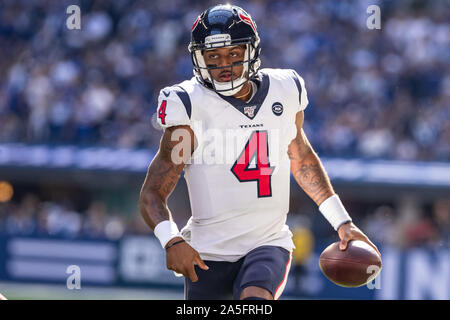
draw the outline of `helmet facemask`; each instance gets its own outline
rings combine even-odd
[[[231,42],[229,34],[220,34],[207,37],[204,44],[195,46],[189,46],[194,67],[194,73],[202,84],[206,85],[221,95],[231,96],[239,92],[244,84],[255,77],[260,66],[259,51],[260,51],[259,44],[260,41],[258,37],[245,38],[232,41]],[[221,48],[231,46],[237,46],[239,45],[245,45],[244,61],[236,62],[230,65],[221,67],[213,66],[207,66],[202,53],[206,50],[216,48]],[[243,65],[243,71],[239,78],[226,82],[221,82],[217,81],[212,77],[211,70],[220,69],[226,69],[230,70],[233,76],[233,67]]]

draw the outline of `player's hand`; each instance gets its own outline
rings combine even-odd
[[[338,233],[341,240],[339,246],[340,250],[344,251],[347,247],[349,241],[354,240],[360,240],[365,242],[375,249],[376,251],[379,255],[381,258],[381,255],[378,249],[361,230],[352,223],[354,222],[349,222],[340,226],[338,230]]]
[[[166,249],[166,265],[168,269],[184,275],[187,279],[189,277],[191,281],[196,282],[198,281],[198,277],[195,271],[194,262],[203,270],[208,270],[209,268],[200,257],[197,251],[191,247],[188,243],[185,242],[178,244]],[[168,242],[167,245],[183,239],[180,237],[175,237]]]

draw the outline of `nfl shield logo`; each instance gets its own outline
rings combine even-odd
[[[254,112],[256,108],[256,106],[246,106],[248,107],[244,107],[244,112],[248,117],[253,118],[254,116]]]

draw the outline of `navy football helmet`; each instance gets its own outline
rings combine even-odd
[[[200,83],[222,95],[230,96],[236,94],[246,82],[256,77],[256,75],[260,67],[260,40],[255,22],[252,20],[251,16],[240,7],[232,5],[218,5],[210,8],[203,12],[196,20],[193,24],[189,49],[194,67],[194,74]],[[246,45],[245,57],[242,62],[233,63],[232,65],[222,67],[212,66],[207,66],[203,57],[204,50],[239,45]],[[211,75],[210,70],[215,69],[232,68],[237,65],[243,65],[244,68],[241,76],[237,79],[226,82],[219,82],[214,80]]]

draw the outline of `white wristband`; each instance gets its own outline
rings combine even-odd
[[[336,231],[337,231],[339,227],[343,224],[352,220],[348,213],[344,207],[338,195],[336,194],[323,201],[319,207],[319,210],[324,216]]]
[[[177,226],[175,222],[171,220],[165,220],[159,223],[158,223],[154,229],[154,233],[155,235],[159,240],[163,248],[165,248],[166,244],[173,238],[179,235],[179,231]]]

